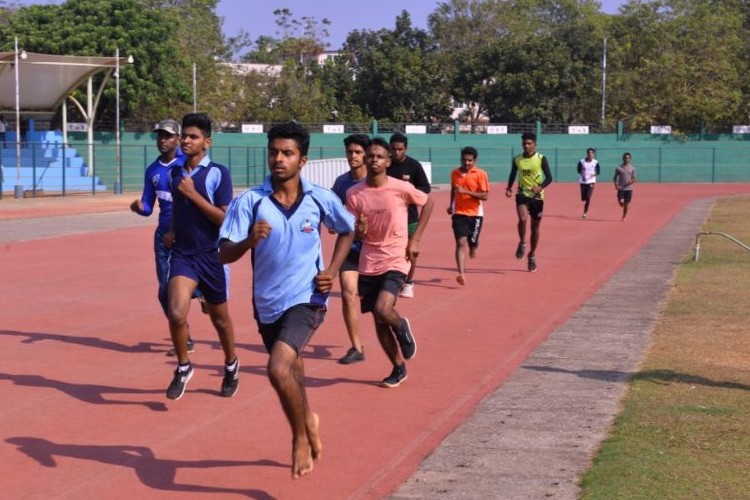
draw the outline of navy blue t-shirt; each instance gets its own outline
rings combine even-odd
[[[197,167],[188,173],[185,168],[176,167],[172,169],[172,185],[173,205],[172,224],[175,234],[175,243],[172,250],[184,255],[189,255],[218,250],[218,240],[220,226],[215,225],[200,209],[178,191],[178,187],[183,177],[190,176],[193,180],[196,191],[211,203],[218,207],[229,205],[233,197],[233,189],[229,170],[225,166],[212,162],[206,155]]]

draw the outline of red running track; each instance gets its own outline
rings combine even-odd
[[[214,332],[196,306],[191,312],[191,329],[199,347],[192,358],[197,370],[183,399],[174,403],[163,396],[175,362],[163,354],[169,347],[167,326],[158,306],[151,250],[152,226],[117,229],[4,244],[1,252],[0,397],[0,490],[4,498],[234,498],[283,499],[380,498],[392,492],[485,395],[500,385],[521,361],[692,199],[750,192],[750,184],[637,184],[628,222],[621,223],[611,184],[603,182],[597,187],[588,220],[581,220],[577,184],[553,184],[547,191],[546,213],[537,255],[539,270],[531,275],[513,255],[517,243],[513,202],[503,196],[503,185],[493,184],[478,258],[468,263],[467,286],[457,285],[446,189],[435,192],[436,211],[423,239],[415,299],[400,299],[397,310],[410,318],[420,349],[409,366],[409,379],[398,389],[382,389],[377,384],[391,369],[377,343],[371,317],[361,318],[367,357],[366,362],[345,367],[335,362],[348,348],[338,297],[333,298],[327,319],[305,353],[311,407],[320,414],[324,452],[311,475],[294,481],[290,477],[291,435],[276,397],[265,376],[266,357],[252,321],[249,291],[249,260],[233,264],[231,308],[242,362],[240,390],[232,400],[218,396],[223,358]],[[131,199],[123,197],[123,211]]]

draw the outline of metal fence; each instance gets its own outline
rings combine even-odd
[[[19,183],[23,196],[88,192],[95,194],[105,192],[141,191],[145,169],[158,155],[153,145],[121,145],[120,167],[118,167],[116,145],[109,144],[71,144],[58,161],[30,152],[26,154],[22,168],[17,168],[14,161],[10,166],[6,154],[0,179],[0,194],[19,196]],[[658,147],[633,144],[597,148],[597,156],[602,166],[602,179],[612,177],[625,149],[632,154],[640,182],[750,182],[750,145],[738,143],[729,145],[694,144]],[[215,146],[211,150],[211,159],[230,168],[235,187],[247,187],[260,183],[267,173],[265,147]],[[409,155],[419,160],[431,163],[433,184],[448,184],[451,170],[459,166],[460,144],[450,147],[409,147]],[[576,166],[583,153],[580,147],[539,148],[547,156],[555,182],[573,182],[577,180]],[[512,156],[522,153],[519,147],[481,147],[478,164],[488,172],[492,182],[505,182],[509,174]],[[345,158],[343,146],[311,148],[308,155],[309,160]]]

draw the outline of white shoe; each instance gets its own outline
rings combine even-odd
[[[414,287],[413,283],[404,283],[404,284],[401,291],[399,295],[399,297],[406,298],[413,298],[414,296]]]

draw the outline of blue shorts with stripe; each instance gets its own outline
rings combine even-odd
[[[220,304],[226,302],[228,298],[229,276],[229,269],[218,261],[218,250],[213,251],[186,255],[173,251],[170,256],[169,269],[169,279],[178,276],[184,276],[196,282],[198,290],[202,293],[208,303],[213,304]]]

